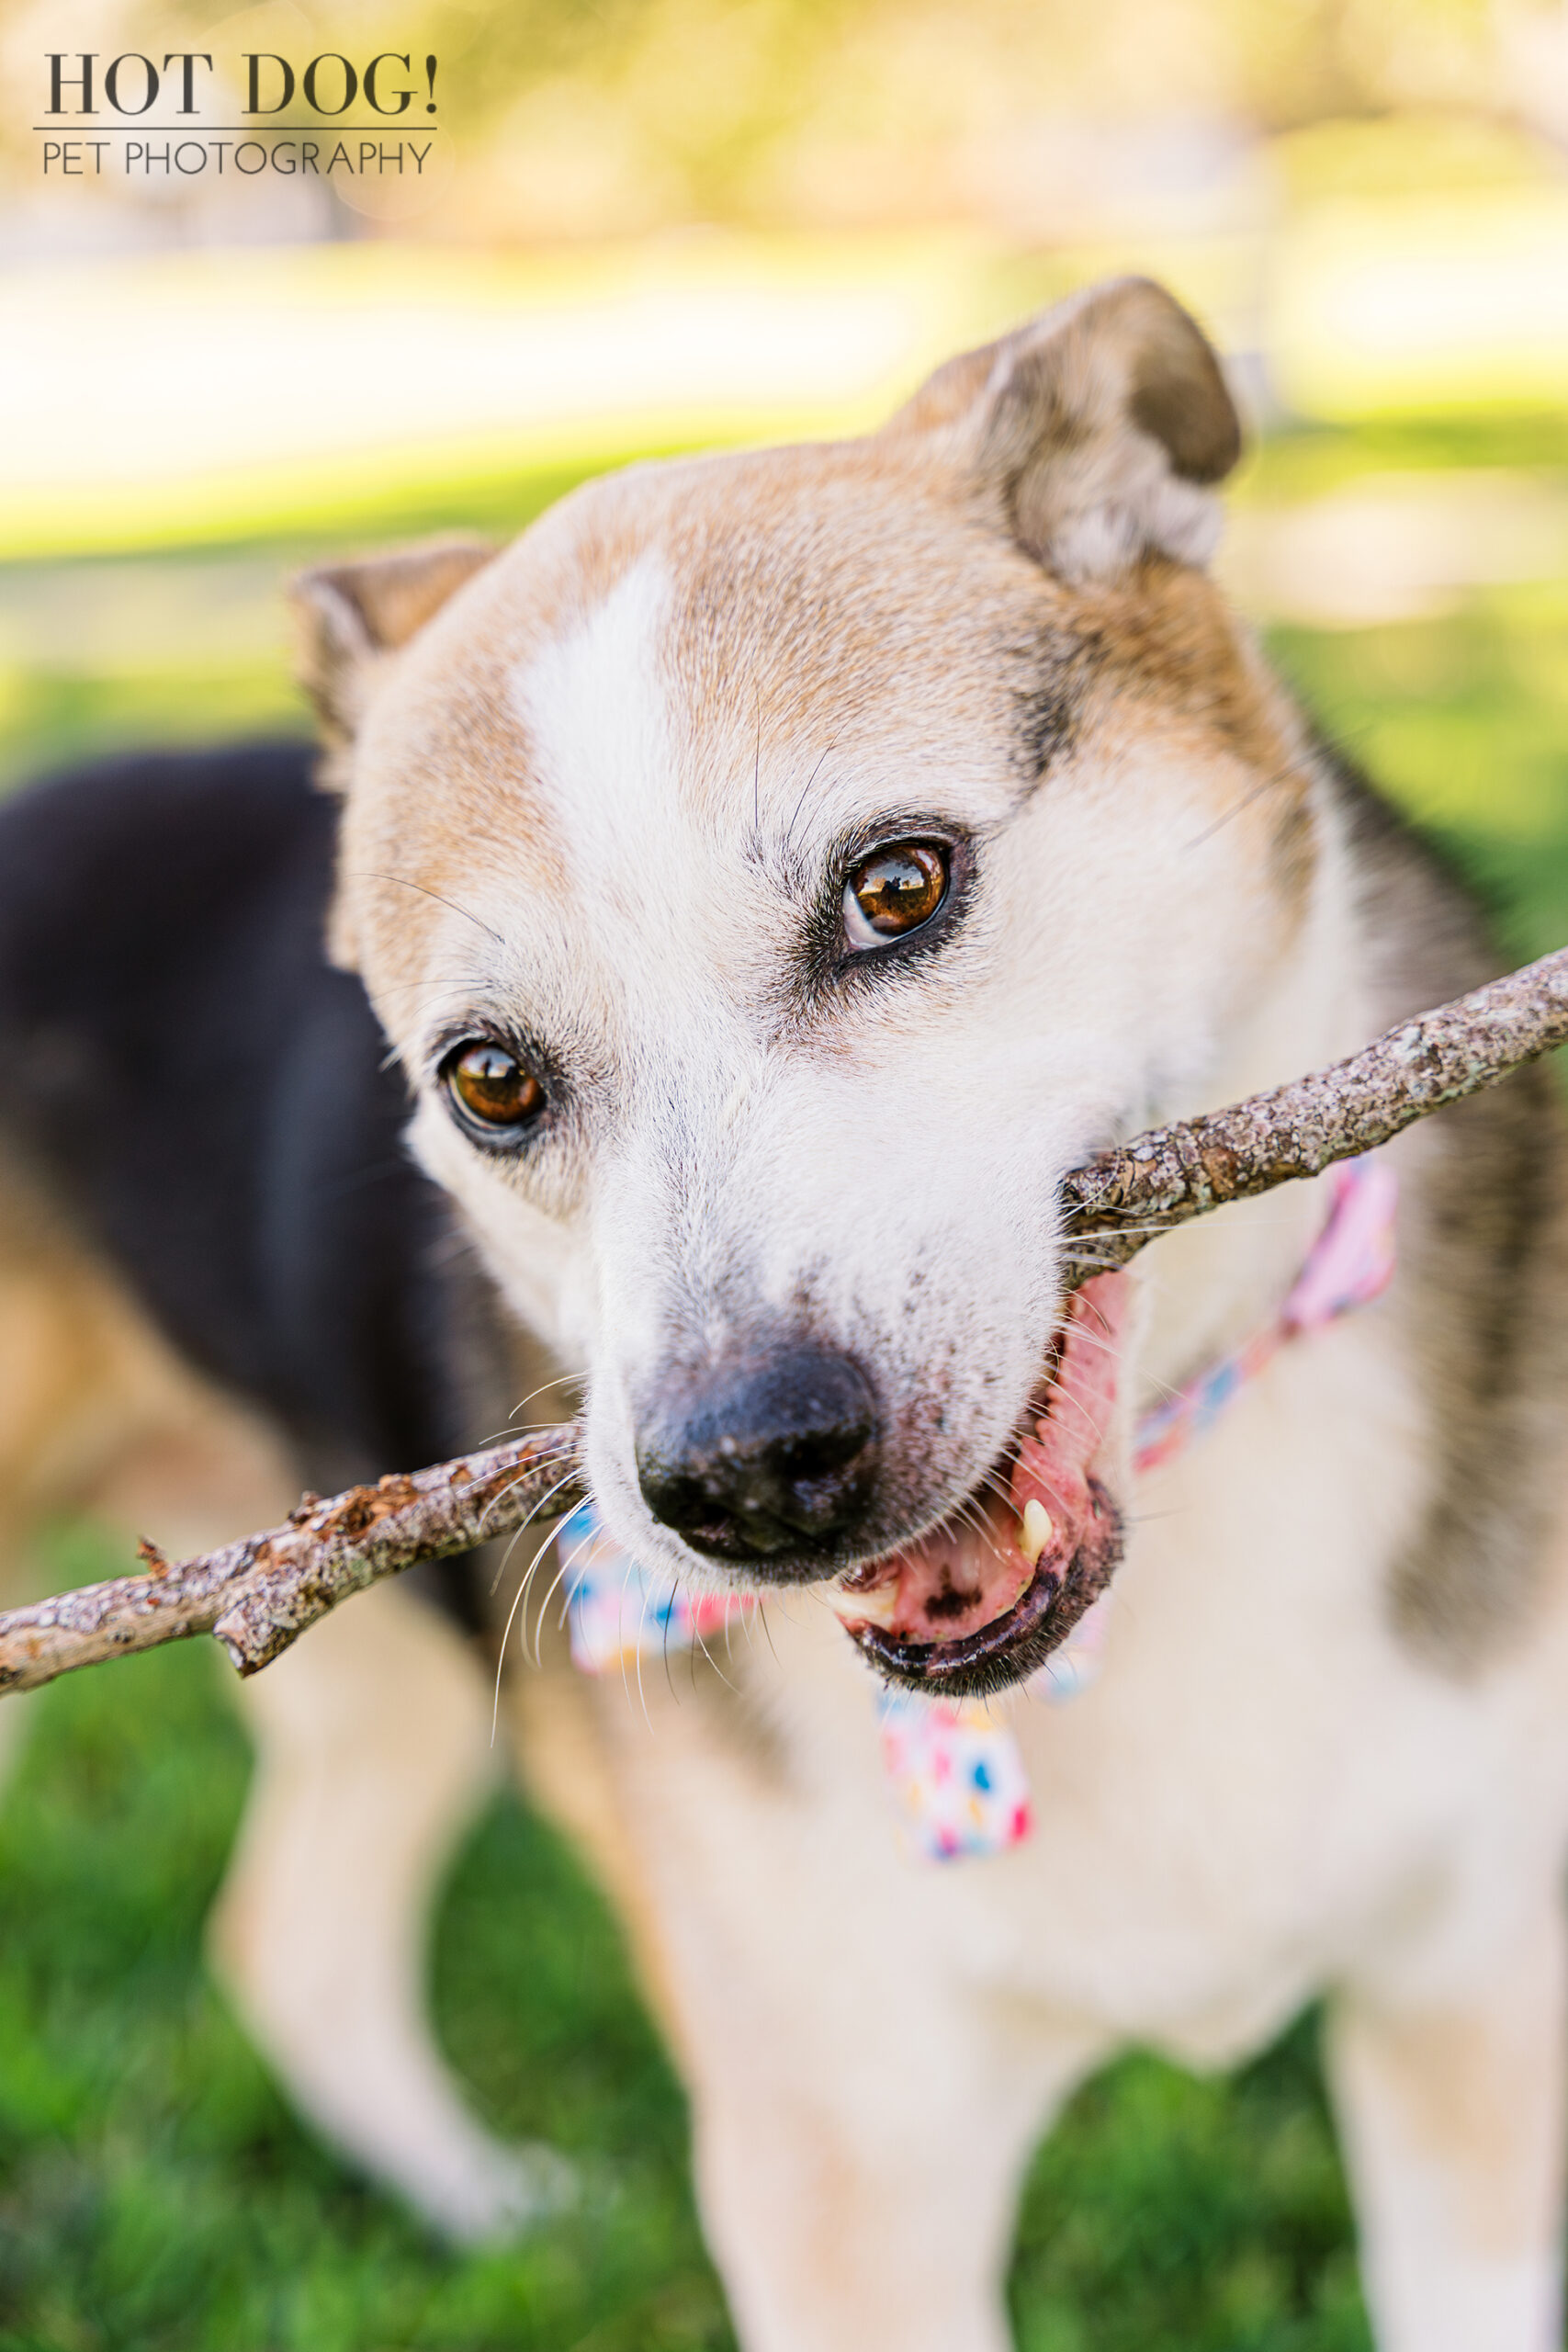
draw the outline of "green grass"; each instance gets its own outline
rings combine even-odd
[[[1452,616],[1330,635],[1282,629],[1275,637],[1276,656],[1325,729],[1454,856],[1489,899],[1503,944],[1521,956],[1538,956],[1568,937],[1568,581],[1475,594]]]
[[[569,1855],[513,1799],[496,1804],[457,1861],[436,1923],[432,1977],[439,2033],[479,2108],[502,2133],[548,2136],[583,2163],[591,2188],[582,2211],[514,2250],[457,2257],[329,2158],[291,2119],[205,1976],[200,1931],[243,1797],[247,1758],[213,1657],[191,1650],[102,1668],[42,1694],[0,1814],[0,2352],[695,2352],[732,2343],[692,2209],[681,2092],[633,1993],[613,1923]],[[1025,2352],[1367,2352],[1343,2188],[1307,2021],[1240,2076],[1197,2081],[1147,2057],[1132,2057],[1085,2090],[1037,2160],[1024,2201],[1011,2295]],[[1274,649],[1324,724],[1491,889],[1507,946],[1523,955],[1568,940],[1568,583],[1476,594],[1447,617],[1348,633],[1278,632]],[[85,750],[303,722],[277,655],[266,648],[193,667],[175,645],[138,668],[78,659],[68,638],[51,659],[12,663],[0,709],[0,776],[15,777]],[[1542,461],[1528,430],[1473,428],[1299,437],[1264,450],[1258,480],[1269,497],[1307,494],[1361,467]],[[477,511],[389,513],[384,534],[483,519]],[[555,484],[511,484],[495,519],[519,522]],[[231,550],[235,561],[309,560],[332,542]],[[61,1583],[95,1571],[81,1537],[51,1564]],[[182,556],[159,575],[176,593]]]
[[[716,2352],[732,2342],[691,2208],[681,2094],[630,1988],[615,1926],[561,1845],[512,1798],[495,1804],[459,1860],[438,1917],[433,1972],[437,2028],[482,2112],[503,2133],[548,2136],[586,2167],[584,2210],[519,2248],[460,2257],[444,2252],[388,2201],[348,2177],[292,2120],[205,1976],[200,1935],[243,1797],[247,1757],[212,1654],[191,1648],[97,1669],[43,1693],[0,1826],[0,2346],[7,2352]],[[1128,2352],[1171,2343],[1212,2352],[1366,2352],[1346,2243],[1345,2202],[1305,2031],[1235,2082],[1193,2083],[1151,2060],[1133,2060],[1085,2093],[1040,2159],[1026,2203],[1015,2282],[1025,2352]],[[62,1575],[92,1572],[91,1549],[80,1543],[56,1562]]]

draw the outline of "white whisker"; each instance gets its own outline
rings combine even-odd
[[[527,1593],[533,1576],[544,1553],[556,1538],[557,1531],[552,1529],[520,1582],[518,1590],[509,1611],[498,1653],[493,1697],[491,1745],[494,1746],[499,1714],[499,1701],[506,1646],[513,1620]],[[525,1641],[524,1656],[526,1661],[526,1649]]]
[[[573,1448],[570,1467],[562,1477],[541,1496],[528,1512],[516,1532],[520,1534],[555,1496],[581,1476],[581,1451]],[[478,1532],[482,1534],[485,1520],[494,1506],[532,1476],[536,1465],[529,1465],[497,1491],[481,1511],[478,1524]]]

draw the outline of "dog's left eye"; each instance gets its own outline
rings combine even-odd
[[[513,1052],[492,1039],[476,1039],[460,1044],[446,1057],[441,1074],[460,1125],[490,1142],[515,1141],[544,1108],[545,1090],[537,1077]]]
[[[933,843],[904,842],[883,847],[863,861],[850,875],[843,892],[843,913],[846,934],[852,947],[873,947],[912,933],[935,916],[946,898],[951,875],[948,852]]]

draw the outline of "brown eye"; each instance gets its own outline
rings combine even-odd
[[[507,1048],[493,1041],[482,1040],[463,1045],[446,1061],[442,1074],[463,1123],[495,1136],[522,1129],[536,1118],[544,1105],[544,1089],[536,1076]]]
[[[929,843],[899,843],[877,851],[853,870],[844,888],[843,904],[846,932],[852,945],[868,946],[908,934],[931,920],[943,903],[949,885],[950,866],[947,852]]]

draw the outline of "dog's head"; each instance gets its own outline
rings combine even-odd
[[[1238,424],[1211,350],[1189,317],[1154,286],[1132,280],[1097,290],[942,369],[886,429],[865,441],[636,467],[570,495],[502,554],[451,545],[312,575],[301,584],[309,668],[346,797],[334,938],[363,977],[415,1087],[417,1154],[460,1203],[512,1301],[586,1374],[587,1470],[608,1532],[648,1564],[747,1588],[818,1579],[884,1669],[926,1687],[993,1688],[1031,1671],[1102,1582],[1116,1556],[1127,1275],[1100,1276],[1064,1307],[1055,1204],[1060,1175],[1089,1151],[1201,1090],[1230,1031],[1267,988],[1304,888],[1303,773],[1285,718],[1201,569],[1218,527],[1212,489],[1238,455]]]

